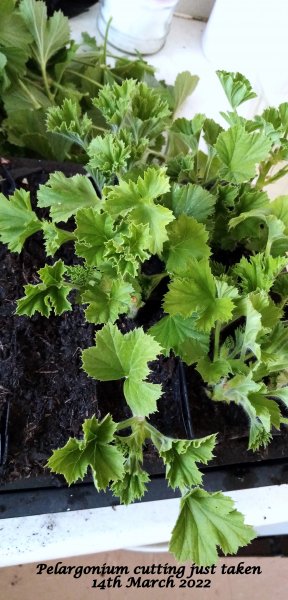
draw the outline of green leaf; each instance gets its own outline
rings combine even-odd
[[[208,233],[204,226],[193,218],[184,214],[181,215],[167,227],[168,236],[169,238],[164,247],[164,257],[166,261],[166,267],[168,272],[180,273],[184,271],[187,265],[187,261],[192,258],[199,259],[208,258],[211,251],[207,244],[208,238]]]
[[[172,316],[168,315],[161,319],[149,329],[149,334],[153,336],[165,350],[164,354],[168,356],[171,350],[182,358],[190,361],[195,356],[196,350],[201,355],[209,351],[209,336],[198,331],[195,326],[196,318],[193,316],[189,318],[184,318],[179,315]]]
[[[16,84],[17,86],[17,78],[24,76],[26,71],[26,63],[28,59],[29,55],[25,52],[24,48],[19,48],[11,47],[5,48],[1,47],[0,58],[0,81],[2,77],[2,89],[4,93],[11,85]],[[0,36],[1,39],[1,33]]]
[[[29,284],[24,286],[25,296],[17,301],[17,307],[16,314],[21,315],[26,315],[31,317],[36,311],[48,318],[53,308],[55,315],[60,315],[64,312],[72,308],[71,303],[66,299],[72,287],[64,281],[63,276],[66,271],[64,263],[59,259],[55,264],[51,266],[47,265],[38,271],[38,273],[41,279],[41,283],[34,285]]]
[[[91,419],[86,419],[83,424],[84,440],[78,440],[74,438],[70,438],[64,447],[54,451],[48,461],[47,466],[54,472],[62,474],[65,478],[69,485],[84,477],[87,472],[88,466],[91,467],[95,485],[98,491],[105,490],[111,481],[116,481],[122,478],[124,469],[124,457],[118,448],[112,445],[115,431],[117,425],[113,422],[112,418],[108,413],[102,421],[98,421],[94,415]]]
[[[42,225],[41,222],[33,211],[31,205],[29,192],[28,192],[23,189],[15,191],[13,195],[8,199],[2,194],[0,194],[0,239],[2,243],[7,243],[8,247],[11,252],[20,252],[27,238],[41,229]]]
[[[239,72],[233,73],[229,72],[223,71],[217,71],[217,74],[228,99],[233,109],[237,108],[242,103],[257,96],[255,92],[253,92],[250,82]]]
[[[15,145],[31,149],[37,154],[49,159],[64,160],[71,145],[69,142],[54,135],[46,132],[45,121],[45,112],[47,104],[47,98],[39,90],[33,89],[32,83],[29,87],[29,95],[18,89],[14,92],[4,97],[5,101],[5,107],[9,115],[4,124],[7,135],[10,142]],[[21,105],[21,110],[18,109]]]
[[[133,330],[125,335],[121,334],[115,325],[107,324],[96,336],[96,346],[83,351],[83,368],[90,376],[101,381],[117,380],[125,378],[124,393],[126,400],[134,415],[145,416],[156,410],[156,402],[161,394],[161,386],[144,382],[149,373],[147,362],[155,360],[161,349],[158,343],[150,336],[144,333],[141,328]]]
[[[53,16],[47,19],[47,11],[46,4],[41,0],[36,1],[32,0],[22,0],[19,7],[20,13],[27,27],[33,38],[33,44],[32,48],[35,59],[37,60],[42,69],[46,69],[47,64],[50,58],[54,56],[57,52],[66,46],[70,38],[70,31],[68,18],[64,16],[61,11],[54,12]]]
[[[113,216],[123,215],[123,217],[129,214],[129,221],[139,225],[149,225],[150,240],[149,249],[153,254],[162,252],[163,244],[168,238],[166,227],[174,218],[172,212],[162,206],[154,204],[154,200],[159,196],[166,193],[170,189],[169,180],[164,169],[157,169],[150,167],[145,172],[143,178],[139,177],[137,182],[121,180],[118,186],[104,190],[107,195],[105,203],[105,209]]]
[[[259,368],[255,372],[255,377],[260,378],[271,373],[279,372],[284,369],[288,368],[288,328],[281,322],[279,322],[261,343],[261,357],[262,363]]]
[[[275,397],[281,400],[285,405],[288,409],[288,387],[281,387],[283,388],[278,388],[274,390],[270,390],[267,392],[267,396],[270,396]],[[275,427],[277,426],[276,424]]]
[[[112,239],[106,242],[105,246],[104,259],[115,268],[120,277],[124,277],[128,275],[135,278],[138,274],[140,263],[149,258],[148,250],[150,246],[150,237],[148,225],[137,224],[128,222],[126,225],[122,225]]]
[[[144,83],[128,79],[119,84],[114,83],[106,85],[101,89],[97,98],[93,100],[93,103],[100,111],[112,128],[117,130],[123,128],[130,129],[136,144],[144,137],[152,139],[158,136],[163,130],[167,123],[170,113],[169,107],[167,101],[162,99],[160,94],[157,89],[150,88]]]
[[[167,173],[170,177],[172,181],[177,181],[180,183],[185,183],[190,180],[194,181],[194,156],[191,154],[183,154],[179,153],[173,158],[167,160]],[[165,199],[165,205],[166,203],[166,197]]]
[[[174,86],[173,92],[174,102],[174,113],[180,108],[183,103],[192,93],[196,87],[199,81],[199,77],[191,74],[189,71],[185,71],[178,74],[175,81]]]
[[[196,369],[200,374],[203,380],[210,385],[214,385],[218,383],[222,378],[227,376],[229,373],[233,372],[230,363],[226,360],[220,358],[215,360],[212,362],[209,357],[205,356],[198,361]]]
[[[247,374],[239,373],[229,380],[223,380],[215,386],[212,397],[216,401],[223,401],[229,403],[232,401],[241,406],[246,413],[249,419],[249,444],[248,449],[257,450],[262,446],[266,447],[271,440],[270,427],[270,419],[272,414],[274,419],[278,419],[271,405],[271,414],[267,412],[267,406],[259,406],[259,393],[262,394],[262,385],[252,380],[252,371]],[[255,401],[255,406],[251,399]]]
[[[183,279],[176,279],[171,282],[169,286],[169,290],[164,299],[164,310],[171,315],[180,315],[184,317],[189,317],[194,313],[198,314],[197,327],[205,332],[209,332],[217,320],[223,323],[230,319],[233,311],[234,305],[232,298],[228,295],[221,298],[217,297],[217,293],[216,282],[212,274],[208,261],[204,259],[198,262],[194,259],[190,260],[189,278]]]
[[[215,148],[223,165],[220,171],[220,176],[227,181],[234,183],[240,183],[248,181],[254,177],[256,173],[256,167],[259,162],[267,158],[271,147],[271,141],[261,133],[247,133],[244,127],[239,124],[219,134]]]
[[[283,315],[283,310],[274,303],[267,292],[261,291],[259,292],[254,292],[250,293],[248,297],[252,304],[254,309],[261,314],[262,327],[266,332],[270,329],[273,329],[275,326],[281,319]]]
[[[244,313],[246,317],[246,321],[244,331],[243,330],[242,347],[240,357],[243,361],[247,352],[251,351],[256,357],[259,361],[261,358],[261,351],[260,344],[256,341],[262,328],[261,314],[254,308],[252,302],[248,297],[243,300],[244,309]]]
[[[146,484],[150,481],[149,474],[138,466],[137,468],[131,472],[126,472],[123,478],[114,483],[111,489],[114,495],[119,497],[121,503],[127,505],[137,500],[141,499],[147,490]]]
[[[76,253],[80,256],[86,259],[88,265],[100,265],[103,260],[104,253],[106,249],[106,243],[115,237],[114,223],[110,215],[103,213],[98,214],[98,204],[96,207],[84,208],[77,211],[76,220],[77,227],[75,231],[75,234],[78,241],[76,244]]]
[[[202,566],[210,566],[217,562],[217,545],[221,548],[224,554],[236,554],[239,547],[246,545],[256,536],[252,527],[245,525],[243,516],[234,507],[234,502],[228,497],[219,492],[212,493],[196,488],[181,498],[180,513],[173,531],[169,549],[179,562],[191,561]]]
[[[205,121],[203,127],[204,139],[209,146],[214,146],[218,138],[219,134],[223,131],[223,127],[222,127],[216,122],[212,119],[205,119]]]
[[[187,155],[187,151],[191,150],[193,154],[197,152],[202,129],[205,121],[205,115],[201,114],[197,114],[190,120],[183,118],[179,118],[175,120],[169,131],[169,147],[168,156],[174,156],[182,152]]]
[[[103,189],[106,196],[105,207],[112,216],[117,216],[121,214],[125,217],[133,208],[138,207],[139,203],[150,205],[156,199],[160,196],[168,192],[170,188],[169,179],[164,168],[149,167],[144,173],[143,177],[139,176],[136,182],[121,179],[118,186]]]
[[[90,305],[85,309],[85,314],[87,321],[97,324],[100,324],[110,322],[114,323],[117,318],[120,314],[127,313],[132,303],[132,296],[134,291],[132,285],[124,281],[118,280],[111,280],[111,278],[104,276],[98,286],[95,286],[82,294],[81,299],[84,304],[88,303]]]
[[[232,401],[240,405],[245,403],[250,393],[258,392],[260,388],[259,384],[254,382],[252,378],[252,373],[250,372],[248,376],[241,375],[237,375],[227,381],[224,380],[215,386],[212,397],[213,400],[218,401],[223,401],[229,403]]]
[[[263,424],[257,418],[253,418],[250,423],[249,440],[248,450],[252,450],[253,452],[257,451],[262,447],[266,448],[271,441],[272,437],[271,433],[267,431]],[[262,414],[263,416],[263,411]]]
[[[70,99],[65,99],[61,107],[57,106],[49,107],[47,114],[47,122],[46,120],[47,130],[50,132],[59,134],[70,141],[76,143],[82,147],[86,148],[86,142],[88,134],[91,132],[92,122],[86,113],[81,116],[80,106],[75,102]]]
[[[50,175],[48,182],[44,185],[41,185],[38,192],[38,206],[42,208],[45,207],[50,207],[50,214],[53,222],[65,222],[81,208],[88,207],[93,207],[100,210],[101,203],[94,189],[92,184],[86,176],[78,174],[72,177],[66,177],[62,172],[56,172]]]
[[[268,215],[266,218],[266,222],[268,230],[267,243],[266,252],[271,252],[273,256],[277,256],[285,254],[288,250],[288,236],[285,235],[285,227],[284,223],[273,215]]]
[[[170,486],[174,489],[177,487],[183,491],[188,487],[202,483],[202,475],[195,463],[200,462],[206,465],[213,457],[213,451],[216,441],[216,435],[211,435],[203,438],[192,440],[170,439],[165,437],[165,444],[159,449],[159,453],[166,467],[166,477]]]
[[[89,145],[87,149],[87,153],[90,158],[88,165],[94,169],[98,169],[105,174],[111,175],[114,173],[120,173],[126,169],[128,160],[130,156],[131,152],[130,148],[125,145],[124,141],[115,134],[109,133],[102,137],[100,136],[96,136]]]
[[[44,238],[45,248],[47,256],[53,256],[60,246],[68,241],[74,240],[75,238],[74,234],[59,228],[53,223],[48,221],[42,221],[42,229]]]
[[[258,253],[257,255],[249,257],[249,259],[242,257],[241,261],[233,268],[233,272],[240,280],[240,284],[243,292],[247,293],[259,290],[268,292],[272,286],[276,278],[286,265],[287,263],[287,259],[282,257],[273,258],[272,256],[267,256],[262,253]]]
[[[182,214],[186,214],[187,216],[194,217],[199,223],[205,223],[209,216],[213,215],[216,199],[216,197],[199,185],[193,184],[189,184],[181,186],[177,184],[174,184],[171,191],[171,208],[176,218]]]
[[[269,398],[267,398],[265,394],[260,392],[249,395],[249,400],[256,412],[257,417],[259,418],[265,428],[268,433],[273,425],[279,431],[281,422],[281,412],[277,403]],[[276,398],[277,396],[276,392],[275,394]]]
[[[24,55],[27,52],[29,43],[32,41],[32,37],[19,14],[15,10],[15,0],[1,0],[1,10],[0,33],[1,46],[2,45],[7,48],[16,48],[21,50]]]

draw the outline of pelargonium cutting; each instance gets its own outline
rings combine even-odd
[[[37,311],[47,319],[52,312],[59,315],[79,304],[85,308],[85,319],[96,326],[95,345],[82,351],[83,368],[89,376],[101,381],[122,380],[124,394],[131,416],[121,422],[114,422],[110,413],[99,419],[94,415],[83,422],[83,437],[69,439],[64,447],[54,450],[47,464],[51,470],[64,476],[69,485],[83,478],[90,468],[97,491],[110,488],[123,504],[142,499],[150,477],[143,467],[143,447],[148,438],[152,442],[163,461],[168,485],[181,491],[180,513],[171,536],[170,548],[179,561],[191,560],[203,566],[216,562],[218,545],[226,555],[251,542],[255,534],[228,497],[221,492],[209,493],[203,489],[198,463],[206,465],[212,458],[217,442],[217,433],[198,439],[174,439],[161,433],[149,422],[162,392],[161,385],[149,382],[150,364],[161,354],[168,356],[172,353],[198,372],[210,402],[237,403],[247,416],[249,452],[268,445],[274,430],[286,425],[288,344],[285,308],[288,296],[287,260],[288,240],[288,216],[286,195],[270,200],[265,187],[287,174],[288,102],[248,120],[239,115],[238,107],[255,95],[248,80],[240,74],[220,71],[218,75],[233,110],[223,114],[228,129],[199,113],[191,119],[175,118],[163,91],[133,79],[108,84],[101,88],[93,104],[104,125],[101,135],[93,125],[93,113],[85,114],[71,98],[48,109],[47,126],[50,135],[66,140],[74,148],[78,145],[85,156],[87,174],[68,178],[61,172],[54,172],[38,192],[38,208],[49,210],[48,218],[40,218],[32,208],[28,191],[18,189],[9,199],[0,195],[0,239],[13,252],[20,252],[28,237],[41,230],[49,262],[38,272],[39,283],[25,285],[24,296],[17,301],[17,314],[31,316]],[[117,326],[119,315],[127,315],[133,318],[162,280],[167,282],[159,320],[146,330],[136,328],[124,335]],[[51,258],[66,241],[73,241],[78,263],[72,266]],[[147,276],[142,266],[156,256],[160,259],[158,272]],[[190,76],[181,74],[179,81],[188,81]]]

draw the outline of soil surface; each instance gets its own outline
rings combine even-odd
[[[23,286],[37,281],[35,272],[46,263],[55,261],[45,257],[42,235],[38,233],[28,239],[20,255],[7,251],[6,245],[0,244],[0,444],[3,464],[0,468],[0,479],[2,484],[20,479],[33,478],[46,472],[43,468],[53,449],[65,444],[69,436],[81,436],[81,426],[84,419],[95,414],[99,418],[110,412],[116,421],[129,417],[129,409],[124,401],[121,382],[99,383],[88,377],[81,367],[81,350],[93,345],[95,330],[93,325],[85,322],[82,309],[76,306],[69,312],[60,317],[45,318],[37,314],[31,318],[15,316],[16,300],[23,296]],[[267,449],[257,453],[247,452],[247,422],[244,414],[239,408],[211,402],[201,385],[200,376],[190,367],[186,371],[188,387],[188,398],[194,435],[198,437],[219,431],[217,453],[212,465],[231,464],[273,458],[283,458],[288,455],[288,433],[276,433],[273,441]],[[161,357],[159,361],[151,363],[150,381],[162,384],[163,394],[158,404],[158,411],[150,420],[166,435],[183,438],[187,437],[187,424],[183,418],[187,410],[179,389],[183,384],[177,359]],[[17,185],[27,186],[31,191],[32,203],[35,208],[36,186],[46,181],[50,172],[61,169],[69,176],[82,170],[78,165],[60,165],[52,161],[14,160],[5,166],[17,181]],[[148,305],[139,311],[136,322],[123,318],[119,320],[118,325],[124,332],[140,325],[147,329],[161,314],[160,300],[167,284],[164,280],[159,289],[152,295]],[[163,473],[163,463],[158,458],[152,445],[148,444],[145,453],[145,465],[151,474]],[[66,264],[75,264],[72,245],[66,244],[54,257],[64,259]],[[160,269],[162,264],[156,259],[145,266],[146,273]],[[10,413],[7,423],[8,437],[4,433],[9,407]],[[13,186],[13,180],[7,180],[5,186]]]

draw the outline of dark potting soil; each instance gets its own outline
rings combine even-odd
[[[117,421],[131,416],[123,397],[122,382],[100,383],[88,377],[81,367],[81,350],[94,344],[95,326],[85,322],[83,310],[75,305],[72,311],[58,317],[45,318],[37,313],[31,318],[15,316],[16,300],[23,296],[23,286],[37,281],[36,272],[47,263],[55,259],[46,259],[41,232],[28,239],[20,255],[8,251],[6,245],[0,244],[0,382],[0,423],[9,402],[10,410],[8,429],[8,452],[5,463],[0,469],[1,483],[43,475],[43,468],[53,449],[65,444],[69,436],[81,436],[83,420],[95,414],[99,418],[110,412]],[[162,384],[163,394],[159,404],[159,412],[153,419],[156,425],[168,435],[183,437],[185,433],[173,392],[177,365],[175,358],[163,358],[151,365],[152,371],[149,381]],[[48,173],[61,168],[69,176],[81,171],[81,167],[71,165],[64,167],[52,161],[14,160],[4,167],[20,182],[30,190],[33,208],[35,209],[37,186],[47,181]],[[73,246],[67,243],[57,254],[55,258],[62,258],[66,264],[74,264]],[[135,327],[135,323],[126,318],[119,320],[119,328],[126,332]],[[154,464],[155,453],[148,445],[146,455],[146,463],[149,469],[149,456]],[[37,210],[39,218],[44,211]]]
[[[44,467],[53,449],[65,444],[69,436],[81,436],[81,426],[84,419],[95,414],[99,418],[110,412],[116,421],[130,417],[130,412],[123,398],[122,382],[99,383],[88,377],[81,367],[81,350],[94,344],[95,327],[85,322],[82,309],[78,307],[60,317],[45,318],[37,314],[32,319],[14,315],[16,300],[23,295],[23,285],[37,281],[35,272],[45,264],[54,260],[45,258],[42,236],[39,232],[29,239],[20,255],[10,253],[4,245],[0,245],[0,421],[2,427],[2,437],[0,445],[5,456],[5,445],[3,441],[3,419],[10,404],[10,416],[8,426],[9,445],[5,464],[0,469],[0,482],[4,483],[20,479],[26,479],[49,473]],[[257,453],[247,452],[247,422],[244,413],[236,406],[228,406],[210,401],[201,385],[200,376],[191,368],[187,369],[189,401],[195,438],[218,432],[217,456],[211,465],[233,464],[270,458],[283,458],[288,455],[288,439],[285,433],[277,434],[267,449]],[[158,412],[151,416],[151,422],[162,432],[173,437],[187,438],[178,391],[179,375],[178,361],[173,357],[162,358],[150,364],[151,374],[148,381],[162,384],[163,394],[158,403]],[[6,167],[16,179],[31,190],[32,203],[35,207],[36,190],[38,185],[45,182],[50,172],[62,169],[68,176],[84,170],[78,165],[60,165],[53,161],[43,161],[15,159]],[[167,283],[164,279],[152,295],[147,306],[139,311],[135,322],[126,318],[119,319],[118,325],[124,333],[137,326],[142,326],[146,329],[161,316],[161,299]],[[151,444],[147,444],[145,451],[145,466],[151,474],[161,474],[163,466]],[[74,264],[73,246],[67,243],[57,254],[55,258],[62,258],[66,264]],[[154,259],[145,266],[145,273],[161,271],[160,261]],[[51,480],[59,480],[54,475]]]

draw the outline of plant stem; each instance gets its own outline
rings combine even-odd
[[[213,359],[214,361],[218,359],[219,357],[219,347],[220,339],[221,323],[220,321],[216,321],[215,327],[214,338],[214,352]]]
[[[145,420],[146,422],[145,417],[139,417],[133,416],[119,423],[117,423],[117,427],[116,431],[120,431],[122,430],[130,427],[137,422],[141,423],[142,421],[144,424]]]
[[[107,64],[107,51],[108,35],[109,29],[112,21],[112,17],[110,17],[110,18],[108,21],[105,33],[104,41],[103,46],[103,61],[106,66]]]
[[[264,185],[268,185],[278,180],[284,176],[288,173],[288,167],[286,166],[281,169],[273,176],[265,180]]]
[[[262,189],[265,184],[266,180],[266,177],[273,163],[273,161],[269,160],[260,167],[259,175],[257,181],[255,185],[255,188],[260,189]]]
[[[164,153],[155,151],[151,149],[148,148],[147,151],[147,155],[148,157],[150,153],[151,154],[156,157],[158,157],[165,161],[166,159],[166,157]]]
[[[41,63],[41,72],[44,85],[46,93],[51,103],[54,104],[54,97],[50,90],[46,68],[45,64]]]
[[[83,74],[73,70],[74,69],[67,69],[66,72],[67,73],[73,74],[93,84],[97,87],[101,89],[103,88],[103,84],[102,84]]]

